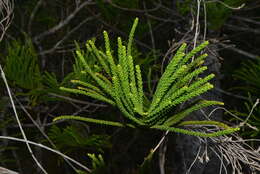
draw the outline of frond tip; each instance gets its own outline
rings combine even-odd
[[[84,95],[108,103],[117,107],[130,122],[129,124],[121,124],[121,123],[82,117],[78,116],[61,116],[54,119],[71,119],[100,124],[123,127],[126,126],[134,128],[137,127],[144,127],[161,130],[165,130],[197,136],[206,137],[219,136],[232,133],[240,128],[232,128],[222,123],[214,121],[184,121],[182,120],[193,112],[206,107],[214,105],[222,105],[223,103],[215,101],[200,100],[178,112],[173,114],[173,111],[180,105],[204,93],[213,88],[209,81],[216,75],[212,74],[201,77],[201,75],[208,68],[202,65],[207,54],[198,55],[209,43],[206,41],[186,54],[187,43],[183,43],[172,58],[161,77],[158,83],[154,94],[152,100],[147,103],[147,98],[143,90],[142,72],[140,66],[135,64],[134,59],[135,55],[132,55],[131,50],[135,31],[139,20],[136,18],[129,35],[127,46],[123,45],[122,39],[118,36],[117,43],[117,55],[111,48],[108,33],[104,30],[105,51],[98,49],[93,41],[88,41],[86,45],[86,51],[90,52],[97,59],[97,63],[93,66],[87,62],[88,58],[83,50],[78,49],[76,52],[76,62],[81,63],[84,72],[93,79],[88,81],[74,80],[71,82],[78,85],[76,89],[72,88],[61,87],[60,89],[67,92]],[[222,130],[212,133],[200,132],[179,128],[188,125],[216,126]],[[104,69],[97,72],[95,66]],[[119,58],[114,59],[115,55]]]

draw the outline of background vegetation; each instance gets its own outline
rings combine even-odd
[[[214,88],[223,96],[224,107],[236,116],[225,113],[224,122],[230,125],[234,125],[247,121],[239,134],[244,138],[260,139],[260,105],[256,102],[260,95],[260,51],[258,47],[260,40],[260,2],[256,0],[219,0],[215,1],[207,0],[164,0],[101,0],[91,1],[69,0],[14,0],[13,20],[0,46],[2,51],[0,61],[11,89],[19,117],[27,136],[30,140],[59,150],[92,169],[94,173],[162,173],[158,160],[160,152],[152,157],[151,153],[163,136],[163,132],[150,130],[146,128],[135,129],[116,127],[110,127],[77,121],[67,121],[61,120],[53,122],[54,118],[61,115],[80,115],[92,118],[110,120],[122,123],[127,122],[118,109],[107,104],[86,96],[74,95],[61,90],[60,87],[75,88],[75,84],[71,83],[72,78],[91,82],[91,78],[81,74],[84,68],[77,58],[75,50],[85,50],[87,41],[91,40],[102,51],[106,50],[103,41],[103,29],[109,33],[112,50],[117,50],[117,36],[126,41],[134,19],[139,17],[139,25],[135,33],[132,52],[136,64],[141,67],[145,94],[148,99],[152,99],[158,81],[177,49],[185,42],[189,51],[207,39],[217,54],[216,56],[221,65],[220,74],[217,75],[222,85]],[[23,173],[41,173],[24,144],[3,140],[1,146],[0,165]],[[3,81],[0,80],[0,131],[2,135],[17,137],[22,137],[12,111],[12,107]],[[38,160],[49,173],[76,173],[67,161],[59,156],[38,147],[33,147],[34,153]],[[88,58],[88,64],[96,72],[102,72],[93,54],[83,51],[84,56]],[[167,161],[164,165],[165,173],[172,173],[173,159],[165,153]],[[250,144],[253,148],[259,148],[259,142],[255,141]],[[176,134],[171,134],[169,139],[174,139]],[[82,171],[76,171],[80,173],[87,173]]]

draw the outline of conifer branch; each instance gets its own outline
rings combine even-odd
[[[230,128],[226,129],[211,133],[199,132],[189,130],[185,129],[178,128],[174,127],[168,127],[155,125],[155,126],[150,127],[153,128],[161,130],[168,131],[169,131],[177,133],[180,133],[193,136],[202,137],[208,138],[209,137],[214,137],[221,136],[233,133],[240,130],[241,129],[237,127],[235,128]]]
[[[91,40],[90,39],[86,45],[88,49],[88,46],[90,49],[90,47],[92,48],[88,51],[92,51],[92,49],[95,55],[96,55],[97,59],[102,66],[106,73],[111,76],[111,70],[107,64],[105,59],[103,59],[105,58],[101,56],[99,51],[96,47],[93,41]]]
[[[115,103],[111,100],[105,97],[100,94],[97,93],[93,91],[85,91],[81,89],[74,89],[62,87],[60,87],[60,91],[61,90],[71,93],[85,95],[93,98],[99,100],[106,102],[112,105],[115,105]]]
[[[105,30],[103,33],[105,42],[106,54],[106,55],[108,59],[109,65],[110,63],[110,67],[112,74],[112,76],[116,76],[116,67],[111,51],[110,45],[110,41],[108,35],[108,34]]]
[[[170,76],[175,72],[176,67],[177,67],[179,62],[184,55],[184,51],[186,47],[186,44],[182,44],[182,45],[178,50],[176,54],[172,59],[169,64],[166,68],[166,69],[159,81],[155,92],[151,106],[149,111],[150,113],[152,109],[153,110],[160,100],[160,96],[163,95],[164,91],[167,90],[167,84],[169,84],[169,80]],[[167,81],[168,83],[166,83]]]
[[[139,65],[136,65],[136,69],[137,83],[138,93],[139,99],[138,103],[139,101],[140,111],[141,115],[145,114],[142,112],[144,112],[143,103],[144,98],[143,85],[142,79],[141,70]]]
[[[171,126],[176,124],[186,117],[188,115],[193,112],[209,106],[214,105],[223,105],[224,103],[216,101],[212,101],[202,100],[203,101],[199,101],[198,104],[196,104],[188,108],[183,110],[176,114],[172,116],[168,119],[165,121],[163,125],[166,126]]]
[[[78,80],[71,80],[72,83],[81,85],[85,87],[93,90],[104,95],[104,93],[97,87],[87,82],[85,82]]]
[[[126,101],[126,106],[130,107],[128,108],[132,108],[133,109],[129,109],[133,111],[134,106],[131,99],[130,100],[131,96],[130,98],[130,92],[128,80],[122,69],[121,65],[117,65],[118,71],[120,82],[122,89],[122,96]]]
[[[181,122],[178,126],[193,125],[207,125],[211,126],[214,125],[219,127],[220,128],[224,129],[228,129],[232,128],[227,125],[223,123],[217,121],[207,120],[203,120],[201,121],[185,121]]]
[[[133,40],[135,31],[138,24],[138,19],[137,17],[134,21],[133,25],[130,32],[128,41],[127,50],[127,56],[131,56],[131,52]]]
[[[127,125],[121,124],[123,123],[109,121],[96,119],[83,117],[81,116],[67,115],[63,115],[58,117],[57,117],[52,120],[55,121],[59,121],[57,120],[67,119],[76,120],[88,122],[98,124],[113,126],[120,127],[126,127],[126,126],[128,127],[135,128],[135,126],[130,124],[125,124]]]
[[[195,57],[195,53],[196,54],[206,47],[209,43],[210,42],[206,41],[200,44],[200,45],[195,48],[184,57],[181,62],[181,65],[186,64],[194,55]]]
[[[127,47],[123,45],[121,38],[117,37],[117,61],[113,57],[110,42],[107,32],[104,30],[105,53],[97,48],[93,41],[88,41],[86,45],[87,51],[97,59],[99,64],[90,66],[86,61],[87,60],[83,51],[79,49],[76,52],[78,66],[84,67],[83,72],[88,73],[94,81],[88,82],[73,79],[72,83],[79,85],[76,89],[61,87],[61,90],[72,93],[85,95],[108,103],[118,107],[124,116],[131,121],[130,127],[149,127],[155,129],[164,130],[196,136],[207,137],[221,136],[239,130],[239,128],[232,128],[220,122],[207,120],[203,121],[184,121],[182,120],[193,112],[206,107],[214,105],[222,105],[223,103],[215,101],[200,100],[194,103],[173,115],[168,114],[172,111],[179,105],[212,89],[213,85],[208,82],[214,77],[214,73],[201,78],[197,78],[208,68],[205,66],[201,66],[208,54],[203,54],[195,58],[196,53],[197,54],[208,45],[207,41],[201,44],[185,55],[186,43],[182,44],[166,68],[159,81],[151,102],[144,105],[144,100],[148,98],[144,95],[142,75],[140,66],[135,64],[131,50],[134,33],[139,19],[136,19],[130,32]],[[60,116],[55,119],[72,119],[106,125],[124,127],[121,123],[76,116]],[[215,126],[224,129],[213,133],[199,132],[173,127],[177,125],[179,126],[196,125],[202,126],[204,125]],[[105,75],[100,70],[100,68],[104,69]],[[193,61],[189,60],[194,57]]]
[[[179,89],[187,84],[188,84],[188,82],[192,81],[194,77],[195,77],[200,74],[206,70],[208,69],[206,68],[208,67],[205,66],[201,67],[197,69],[190,73],[182,75],[180,78],[182,79],[180,80],[179,80],[174,84],[173,85],[168,91],[164,98],[166,99],[173,95],[173,93]]]

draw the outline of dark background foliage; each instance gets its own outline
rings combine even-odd
[[[244,119],[251,109],[259,95],[260,81],[259,47],[260,43],[260,2],[256,0],[227,0],[219,1],[167,0],[163,1],[155,0],[98,0],[94,1],[66,0],[15,0],[13,21],[1,45],[1,61],[12,89],[20,117],[28,137],[32,140],[50,146],[50,142],[42,135],[28,117],[29,114],[39,125],[58,149],[90,167],[95,160],[91,159],[87,154],[102,154],[105,165],[92,166],[96,173],[159,173],[159,169],[156,155],[148,164],[142,165],[144,159],[159,141],[164,133],[147,130],[135,130],[109,127],[91,124],[84,124],[77,121],[52,123],[52,119],[56,116],[63,114],[74,114],[124,122],[117,109],[105,104],[86,97],[69,95],[59,90],[59,86],[70,85],[69,81],[77,76],[81,69],[74,60],[74,52],[77,47],[84,48],[87,40],[92,39],[96,41],[97,45],[103,45],[102,31],[107,29],[112,42],[112,47],[116,48],[116,36],[121,36],[126,40],[134,18],[138,16],[140,22],[136,32],[134,50],[135,62],[142,66],[146,94],[150,96],[163,69],[174,52],[181,43],[185,42],[192,48],[195,38],[198,44],[204,39],[209,40],[219,54],[218,58],[221,63],[221,87],[216,89],[223,94],[225,107],[238,115],[240,119],[235,119],[227,115],[224,121],[236,123]],[[24,145],[16,143],[3,141],[1,147],[0,165],[24,173],[40,173]],[[11,106],[8,101],[4,86],[1,80],[0,85],[1,98],[0,103],[1,134],[20,137],[19,130],[12,113]],[[74,173],[62,158],[38,148],[34,148],[37,157],[49,173]],[[258,105],[248,123],[260,129],[260,109]],[[247,138],[254,137],[259,139],[259,131],[248,129],[244,129],[241,133]],[[172,165],[171,157],[167,156],[166,172],[171,173]],[[258,147],[260,145],[255,142],[252,146]],[[148,170],[143,166],[149,165]],[[96,62],[91,62],[93,66]],[[197,21],[199,11],[200,15]],[[25,108],[28,113],[24,112]]]

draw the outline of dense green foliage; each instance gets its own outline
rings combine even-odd
[[[4,69],[7,75],[7,78],[16,85],[22,88],[27,89],[35,89],[41,87],[41,78],[40,69],[37,61],[37,55],[35,51],[32,43],[30,40],[26,40],[24,44],[23,42],[14,40],[13,42],[9,44],[8,49],[8,54],[6,57],[6,62],[5,67]]]

